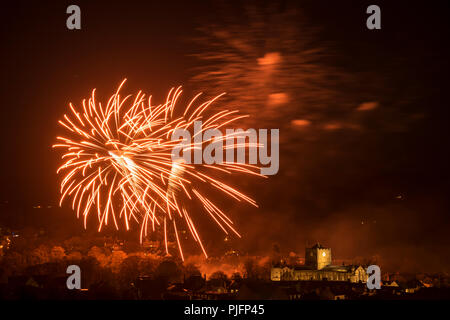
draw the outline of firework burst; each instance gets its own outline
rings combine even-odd
[[[70,132],[68,137],[57,137],[58,143],[52,146],[64,149],[63,165],[56,171],[65,173],[61,183],[61,193],[60,204],[69,199],[72,208],[83,220],[86,229],[88,216],[92,213],[96,214],[99,222],[98,231],[112,221],[117,231],[121,223],[128,231],[133,221],[140,225],[140,242],[150,232],[158,229],[164,233],[165,250],[168,254],[167,238],[170,233],[176,240],[181,258],[184,259],[179,233],[181,227],[187,229],[207,257],[199,232],[194,222],[195,218],[188,210],[187,202],[198,201],[204,210],[226,234],[231,232],[240,237],[230,218],[201,191],[206,185],[223,193],[238,201],[245,201],[256,207],[255,201],[234,188],[214,177],[214,173],[240,173],[261,176],[256,165],[226,162],[214,164],[189,164],[179,160],[172,160],[172,149],[182,141],[170,138],[175,129],[191,130],[195,121],[202,121],[204,125],[203,130],[220,128],[246,116],[236,114],[237,110],[223,110],[208,117],[204,116],[205,110],[222,95],[194,106],[201,93],[194,97],[178,117],[175,107],[182,92],[181,87],[171,89],[164,104],[153,106],[151,98],[140,91],[134,96],[130,95],[121,98],[120,91],[126,80],[124,80],[105,105],[97,102],[94,89],[90,98],[82,101],[82,107],[78,110],[70,103],[71,113],[58,122]],[[198,143],[193,139],[188,144],[184,141],[184,151],[200,148],[205,144],[211,143],[212,139]]]

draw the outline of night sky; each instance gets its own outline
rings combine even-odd
[[[343,258],[378,256],[383,263],[394,270],[450,270],[449,209],[449,113],[448,108],[449,6],[447,1],[385,1],[285,1],[276,10],[298,9],[305,18],[301,24],[314,31],[314,43],[325,49],[323,68],[326,88],[305,96],[308,103],[293,101],[274,116],[257,103],[243,102],[242,110],[247,111],[265,128],[280,128],[280,170],[278,174],[263,181],[253,178],[234,181],[257,200],[260,209],[234,203],[224,205],[245,237],[235,245],[243,250],[255,253],[266,253],[277,243],[283,251],[302,251],[306,245],[318,241],[332,248],[334,257]],[[58,225],[69,232],[82,231],[82,224],[66,206],[59,210],[41,210],[38,215],[30,208],[35,205],[58,205],[60,179],[56,174],[60,156],[51,147],[62,130],[58,123],[72,101],[76,106],[96,88],[100,99],[106,99],[124,78],[128,78],[127,91],[133,93],[140,89],[150,92],[161,102],[172,86],[184,85],[188,96],[209,89],[194,78],[205,67],[195,55],[212,49],[208,40],[200,44],[201,30],[213,25],[226,32],[236,22],[244,30],[235,37],[245,42],[246,19],[237,19],[245,2],[233,2],[227,5],[217,1],[57,1],[13,1],[1,6],[1,64],[2,74],[1,127],[2,155],[0,200],[2,204],[0,219],[18,227],[31,223]],[[369,4],[379,4],[382,14],[382,29],[370,31],[365,27],[366,9]],[[79,4],[82,14],[82,30],[71,31],[66,28],[66,7],[71,4]],[[292,91],[302,91],[302,85],[293,76]],[[210,246],[214,246],[215,226],[209,226]],[[211,94],[226,90],[211,81]],[[231,92],[231,103],[240,103],[240,96]],[[295,126],[295,120],[303,120],[304,126]],[[268,3],[258,2],[257,6],[265,7]],[[277,84],[287,90],[289,85]]]

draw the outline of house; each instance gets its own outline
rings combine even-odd
[[[399,286],[403,292],[408,293],[414,293],[418,291],[422,288],[423,288],[423,284],[418,280],[416,279],[411,280],[402,282],[399,283]]]
[[[241,280],[233,279],[230,284],[228,289],[230,294],[237,294],[239,291],[242,284],[242,278]]]
[[[399,287],[399,283],[398,285],[397,281],[393,280],[391,281],[384,281],[382,282],[382,286],[387,287]]]
[[[206,279],[199,274],[197,275],[192,275],[187,278],[184,279],[184,288],[188,289],[192,291],[197,291],[205,287],[206,283]]]
[[[317,294],[320,299],[323,300],[344,300],[347,298],[345,290],[338,288],[333,288],[329,286],[327,286],[317,290]]]
[[[182,283],[174,283],[169,285],[165,292],[161,295],[164,300],[192,300],[193,295],[191,291],[187,289],[184,288]]]

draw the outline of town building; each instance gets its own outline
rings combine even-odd
[[[366,269],[360,265],[342,265],[340,266],[332,265],[331,252],[331,248],[326,248],[318,244],[305,250],[305,264],[297,266],[277,265],[272,266],[271,273],[271,281],[320,281],[324,280],[333,281],[345,281],[354,283],[367,282],[368,277]]]

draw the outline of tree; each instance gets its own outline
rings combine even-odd
[[[101,274],[102,270],[98,261],[95,257],[90,256],[88,257],[83,257],[79,263],[80,268],[82,271],[82,287],[87,288],[88,288],[99,279],[99,274]]]
[[[103,268],[108,266],[110,262],[110,257],[106,255],[102,249],[96,246],[94,246],[89,250],[88,255],[89,256],[95,258],[99,263],[102,268],[103,266]]]
[[[210,285],[214,287],[226,287],[228,278],[227,277],[225,273],[221,271],[217,271],[213,273],[212,273],[209,280]]]
[[[272,247],[272,251],[271,253],[272,257],[271,257],[273,262],[275,263],[279,263],[281,259],[281,251],[279,245],[277,243],[273,243]]]
[[[139,269],[141,275],[149,275],[154,274],[160,262],[161,261],[151,257],[144,257],[144,258],[140,260]]]
[[[232,274],[231,279],[232,280],[236,281],[240,281],[242,280],[242,276],[241,273],[237,272],[236,272]]]
[[[52,260],[61,260],[65,258],[66,256],[64,248],[63,248],[60,246],[54,246],[51,251],[50,256]]]
[[[3,261],[6,267],[7,265],[9,269],[10,269],[12,274],[17,274],[21,272],[26,265],[26,261],[25,257],[21,254],[17,252],[8,252],[5,256]]]
[[[246,276],[246,277],[251,279],[256,277],[256,267],[254,259],[248,258],[244,261],[244,268]]]
[[[181,280],[182,273],[180,269],[176,263],[174,261],[170,260],[166,260],[162,262],[161,262],[155,271],[155,275],[156,277],[165,278],[170,282],[176,282]]]
[[[123,251],[119,250],[117,250],[112,253],[111,258],[110,266],[113,273],[117,273],[120,271],[120,267],[123,261],[127,258],[127,254]]]
[[[201,275],[201,273],[198,267],[193,263],[189,263],[185,265],[184,264],[183,269],[184,275],[187,277]]]
[[[78,236],[74,236],[64,241],[64,247],[65,247],[67,251],[75,251],[86,252],[88,249],[88,245],[87,241],[82,238]]]
[[[123,248],[124,250],[125,251],[129,253],[133,252],[139,252],[139,251],[141,248],[140,244],[136,241],[125,241]]]
[[[30,259],[30,263],[31,265],[40,264],[46,263],[50,261],[50,252],[49,248],[43,245],[40,245],[40,246],[36,248],[31,252]]]
[[[93,246],[88,252],[88,256],[96,257],[97,256],[101,254],[103,254],[103,250],[97,246]]]
[[[269,279],[270,277],[271,263],[270,259],[268,259],[264,258],[260,260],[257,266],[257,268],[256,275],[258,279]]]
[[[82,260],[83,256],[82,255],[79,251],[75,251],[71,252],[71,253],[67,255],[67,260],[74,261],[78,261]]]
[[[288,265],[293,266],[297,265],[299,260],[299,259],[296,253],[292,252],[290,252],[288,257],[287,260]]]
[[[122,285],[127,285],[132,281],[136,280],[137,278],[140,274],[139,266],[141,258],[138,256],[134,255],[130,255],[123,260],[120,266],[119,279]]]
[[[226,281],[228,278],[226,274],[222,271],[217,271],[213,273],[212,273],[210,277],[211,280],[221,280]]]

